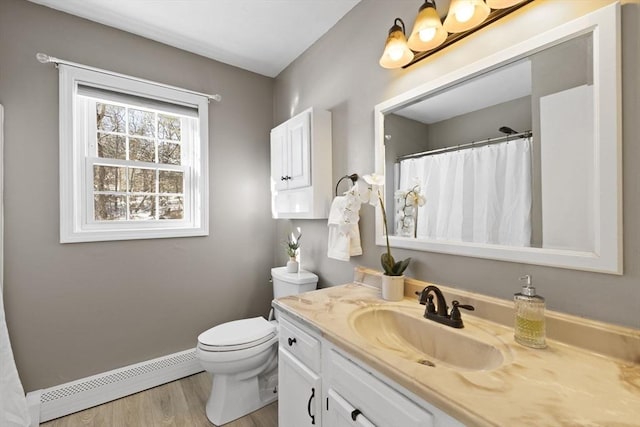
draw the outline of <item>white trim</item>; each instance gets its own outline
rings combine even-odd
[[[202,236],[208,235],[208,194],[209,190],[208,167],[208,103],[205,97],[166,87],[84,69],[61,65],[59,86],[60,130],[60,243],[118,240]],[[81,126],[83,121],[77,105],[81,100],[76,98],[77,89],[80,84],[191,107],[197,110],[198,117],[194,129],[200,138],[194,142],[192,152],[182,143],[183,156],[188,155],[190,167],[185,167],[185,220],[137,221],[115,222],[103,226],[88,220],[86,213],[91,199],[86,192],[92,185],[87,176],[85,159],[87,155],[85,141],[88,137],[88,126]],[[155,168],[174,170],[173,166],[157,164]],[[185,129],[185,134],[190,134],[192,129]]]
[[[616,2],[551,30],[412,89],[377,105],[374,114],[375,118],[376,172],[384,175],[385,165],[384,136],[384,114],[390,112],[430,94],[524,57],[529,54],[585,34],[592,33],[594,50],[594,129],[596,196],[595,223],[595,248],[593,252],[583,252],[538,248],[523,248],[459,242],[412,239],[389,235],[389,243],[393,247],[509,261],[622,275],[623,271],[622,189],[621,82],[620,3]],[[376,244],[383,247],[386,243],[383,233],[382,214],[376,209]]]
[[[33,422],[44,422],[67,415],[173,381],[204,371],[196,357],[196,352],[194,348],[99,374],[49,388],[28,393],[27,398],[32,416]]]

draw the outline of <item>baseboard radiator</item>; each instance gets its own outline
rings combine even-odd
[[[27,399],[31,406],[32,426],[98,405],[204,371],[195,356],[195,348],[128,366],[46,389],[28,393]],[[39,420],[33,420],[35,414]],[[33,405],[40,405],[34,409]]]

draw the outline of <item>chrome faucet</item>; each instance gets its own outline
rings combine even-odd
[[[475,310],[473,306],[460,304],[457,300],[452,301],[452,310],[449,312],[444,296],[439,288],[430,284],[420,292],[416,292],[419,297],[419,304],[426,305],[424,317],[442,324],[456,328],[464,328],[459,308],[466,309],[471,311]],[[432,302],[435,294],[437,305]]]

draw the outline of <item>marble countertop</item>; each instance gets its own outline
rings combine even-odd
[[[381,299],[379,289],[356,282],[274,300],[274,305],[315,329],[326,339],[468,426],[600,426],[605,427],[640,426],[640,364],[595,353],[579,347],[548,339],[546,349],[530,349],[514,342],[512,328],[463,312],[465,328],[454,332],[493,344],[503,354],[504,362],[495,369],[475,371],[460,369],[437,362],[432,367],[418,363],[416,352],[371,344],[349,325],[354,314],[364,309],[392,304],[404,313],[422,319],[424,308],[406,290],[404,301],[390,303]],[[640,331],[632,331],[634,341],[640,338]]]

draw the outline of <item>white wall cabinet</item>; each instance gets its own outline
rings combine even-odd
[[[419,398],[376,372],[320,336],[300,322],[285,314],[280,313],[279,372],[279,426],[284,427],[314,426],[333,427],[360,426],[365,427],[464,427],[464,425],[429,403]]]
[[[331,146],[331,112],[311,108],[293,117],[275,128],[271,132],[271,172],[272,216],[276,218],[327,218],[332,197],[331,190],[332,169]]]

